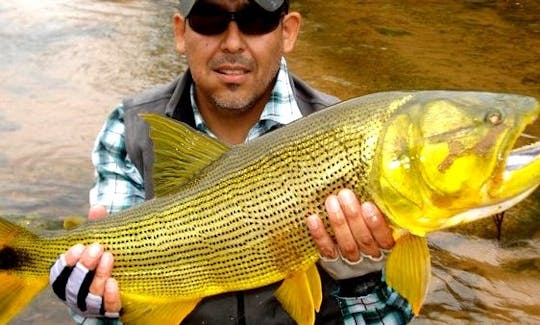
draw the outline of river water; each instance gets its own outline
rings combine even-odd
[[[20,0],[0,2],[0,214],[34,228],[56,228],[62,216],[84,215],[87,209],[88,190],[92,183],[92,170],[89,155],[95,137],[107,115],[123,96],[169,80],[185,69],[185,61],[175,53],[170,24],[176,0],[143,1],[139,0]],[[287,58],[292,70],[318,88],[344,98],[385,90],[402,89],[468,89],[513,92],[540,97],[540,1],[455,0],[451,1],[331,1],[295,0],[292,6],[304,15],[303,29],[296,51]],[[428,299],[415,324],[540,323],[540,195],[537,191],[530,199],[507,212],[500,242],[493,222],[489,219],[448,231],[432,234],[428,237],[434,265]],[[50,298],[47,290],[17,317],[13,324],[70,324],[69,318],[63,305]]]

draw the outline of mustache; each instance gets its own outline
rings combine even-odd
[[[240,65],[245,67],[251,70],[253,69],[255,65],[253,60],[239,54],[224,54],[213,58],[209,61],[211,69],[216,69],[225,64]]]

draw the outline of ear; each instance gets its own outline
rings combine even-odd
[[[186,23],[184,18],[178,13],[176,13],[173,17],[173,29],[175,37],[175,43],[177,51],[181,53],[185,53],[185,35]]]
[[[296,42],[300,29],[301,21],[302,19],[300,13],[296,12],[291,12],[284,16],[283,21],[283,27],[282,31],[283,35],[283,45],[284,53],[288,53],[292,51]]]

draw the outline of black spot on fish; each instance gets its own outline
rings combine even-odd
[[[0,270],[10,270],[19,268],[22,264],[25,259],[25,254],[21,254],[21,252],[9,246],[5,246],[0,249]]]

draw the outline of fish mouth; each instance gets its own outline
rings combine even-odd
[[[453,226],[473,221],[503,212],[521,202],[537,189],[540,184],[540,138],[534,130],[537,126],[533,124],[537,120],[540,107],[535,100],[531,100],[533,108],[522,119],[523,125],[517,135],[512,139],[512,135],[508,140],[509,144],[506,150],[499,153],[499,167],[494,170],[491,178],[481,189],[484,203],[461,212],[454,215],[445,221],[444,228]],[[535,135],[531,135],[531,130]]]
[[[505,211],[514,206],[522,201],[535,191],[540,184],[540,141],[520,146],[511,150],[505,160],[505,166],[502,175],[501,187],[495,192],[499,193],[495,196],[489,195],[486,204],[464,211],[453,216],[445,222],[444,228],[470,222]],[[528,143],[532,140],[540,140],[539,137],[521,134],[520,140],[526,139]]]
[[[526,134],[522,134],[521,137],[523,138],[536,140],[536,142],[516,148],[511,150],[506,160],[505,172],[510,172],[518,169],[530,164],[540,157],[540,137],[530,135]]]
[[[473,208],[464,212],[454,215],[446,224],[445,222],[444,228],[455,226],[466,223],[474,221],[482,218],[500,213],[505,211],[514,206],[522,201],[532,193],[536,189],[538,185],[536,185],[515,196],[509,198],[503,201],[494,204]]]

